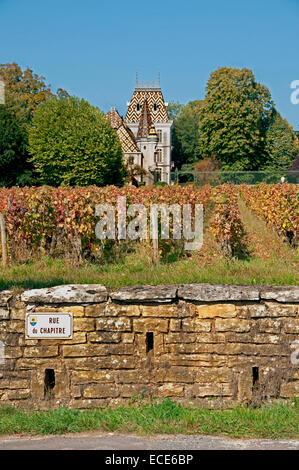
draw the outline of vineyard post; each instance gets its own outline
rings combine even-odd
[[[7,250],[6,239],[6,235],[5,218],[3,214],[0,214],[0,223],[1,241],[2,261],[2,266],[5,267],[7,266]]]
[[[155,264],[159,263],[159,248],[158,229],[158,221],[156,217],[154,217],[152,221],[152,230],[154,235],[153,238],[153,263]]]

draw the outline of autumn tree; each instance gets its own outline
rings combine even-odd
[[[5,101],[7,106],[13,108],[16,112],[18,117],[25,120],[26,123],[31,120],[38,106],[53,96],[54,96],[49,87],[45,82],[45,78],[34,73],[32,69],[28,67],[23,71],[19,65],[15,63],[0,64],[0,79],[4,80],[5,88]]]
[[[267,130],[273,117],[274,107],[269,90],[264,85],[257,83],[251,70],[245,68],[241,69],[224,67],[213,72],[210,77],[207,86],[205,99],[200,109],[200,121],[199,125],[200,141],[200,150],[203,157],[210,157],[214,154],[221,163],[222,170],[240,171],[245,170],[258,170],[265,164],[267,157],[265,150],[265,139]]]
[[[122,183],[124,175],[121,144],[116,132],[111,127],[104,113],[97,108],[90,105],[87,101],[73,97],[65,98],[54,97],[39,106],[32,120],[32,127],[29,132],[29,149],[32,156],[31,160],[37,172],[40,176],[41,183],[55,186],[64,185],[76,185],[81,186],[94,184],[101,186],[111,184],[118,185]]]

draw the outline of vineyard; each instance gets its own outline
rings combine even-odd
[[[162,263],[185,262],[202,264],[203,269],[219,260],[223,260],[231,270],[233,260],[251,260],[254,256],[252,245],[254,230],[249,238],[246,217],[256,217],[254,225],[262,224],[259,229],[262,236],[267,230],[271,237],[271,243],[267,242],[265,249],[269,251],[274,238],[279,249],[288,251],[288,255],[282,254],[282,258],[290,260],[286,272],[298,267],[299,213],[299,194],[297,185],[285,183],[273,185],[263,184],[254,186],[225,184],[214,187],[206,185],[200,189],[190,186],[173,186],[136,188],[132,186],[121,188],[110,186],[102,188],[96,187],[74,188],[64,187],[14,188],[8,189],[0,188],[0,212],[5,222],[5,245],[8,266],[13,266],[17,263],[26,263],[41,259],[45,256],[55,259],[65,259],[70,265],[78,267],[85,263],[94,263],[101,266],[115,262],[115,255],[128,256],[135,252],[137,257],[144,257],[144,266],[149,261],[149,265],[153,265],[153,251],[155,247],[149,231],[143,240],[119,240],[117,236],[115,240],[99,240],[96,235],[96,226],[100,219],[96,212],[97,204],[108,204],[117,209],[118,197],[126,197],[126,206],[142,204],[146,209],[148,215],[153,204],[177,205],[182,209],[188,203],[191,207],[191,219],[194,226],[195,204],[202,204],[204,211],[204,227],[203,248],[197,253],[189,253],[185,251],[183,241],[172,238],[174,225],[178,222],[173,214],[170,226],[170,239],[166,240],[160,235],[158,243],[159,259]],[[133,217],[126,217],[127,227]]]

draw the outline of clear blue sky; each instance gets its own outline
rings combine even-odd
[[[290,99],[290,83],[294,80],[299,80],[299,0],[209,0],[147,0],[104,0],[0,0],[0,63],[17,61],[22,67],[29,66],[37,73],[44,76],[55,92],[58,87],[67,89],[70,93],[86,99],[106,112],[115,105],[123,115],[126,110],[126,101],[130,99],[134,87],[136,70],[138,70],[140,80],[155,80],[161,71],[161,84],[166,100],[184,102],[204,98],[206,83],[211,72],[221,66],[244,67],[252,69],[258,81],[269,87],[278,110],[295,128],[299,130],[299,105],[292,105]]]

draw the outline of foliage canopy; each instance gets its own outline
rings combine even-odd
[[[42,184],[57,186],[62,185],[74,185],[83,186],[95,184],[101,186],[111,184],[122,184],[124,173],[122,158],[122,150],[120,141],[116,133],[111,127],[104,113],[90,105],[87,101],[73,97],[63,98],[54,97],[40,106],[32,121],[32,127],[29,132],[29,144],[31,159],[38,174]]]

